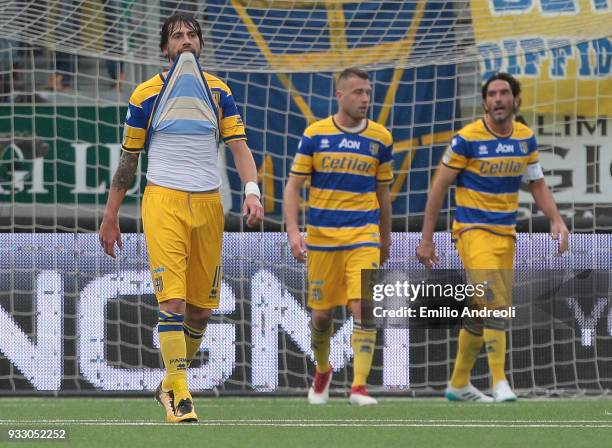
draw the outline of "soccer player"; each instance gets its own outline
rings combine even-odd
[[[284,208],[287,232],[292,254],[300,262],[307,261],[308,283],[308,306],[312,309],[311,322],[312,346],[316,363],[314,382],[308,393],[309,404],[326,404],[333,371],[329,361],[330,339],[333,333],[332,310],[338,306],[349,306],[354,319],[351,342],[354,354],[354,374],[349,403],[357,405],[373,405],[378,402],[367,393],[366,380],[370,371],[375,347],[376,331],[371,320],[362,319],[361,269],[376,269],[388,259],[390,247],[391,210],[389,184],[392,180],[392,135],[383,126],[366,118],[372,91],[367,72],[349,67],[338,76],[336,94],[338,112],[334,115],[314,123],[305,130],[294,161],[284,195]],[[306,242],[299,231],[298,218],[301,188],[309,177],[310,183]]]
[[[187,422],[198,421],[187,382],[186,369],[199,350],[208,319],[219,304],[221,277],[221,253],[224,219],[219,190],[221,179],[217,166],[219,137],[230,148],[241,178],[246,185],[243,212],[249,226],[257,225],[263,217],[255,163],[246,142],[245,130],[230,90],[221,80],[201,70],[197,62],[203,43],[200,25],[191,15],[177,14],[166,19],[161,30],[160,49],[173,65],[171,69],[155,76],[136,87],[129,101],[120,162],[113,179],[99,233],[100,242],[107,254],[115,258],[115,243],[121,248],[120,230],[117,217],[119,207],[133,179],[140,152],[146,152],[148,157],[147,184],[142,203],[142,216],[153,284],[159,307],[158,327],[161,353],[167,373],[156,391],[156,398],[165,408],[167,421]]]
[[[559,243],[559,253],[565,252],[568,247],[568,230],[559,213],[551,193],[546,184],[538,158],[537,144],[532,130],[514,119],[520,104],[520,83],[507,73],[498,73],[489,78],[481,88],[485,117],[462,128],[453,138],[442,159],[431,186],[425,211],[421,240],[416,250],[418,260],[430,269],[438,260],[433,239],[435,224],[448,189],[456,181],[456,209],[452,232],[460,258],[472,282],[492,280],[490,304],[477,304],[495,309],[510,306],[515,249],[515,231],[519,188],[522,181],[526,182],[537,206],[551,221],[551,234]],[[505,375],[506,330],[508,322],[503,319],[474,319],[465,320],[459,334],[457,358],[445,396],[450,400],[465,400],[481,402],[515,401],[517,397],[510,387]],[[484,342],[486,347],[488,363],[492,375],[493,399],[477,389],[469,382],[470,373]]]

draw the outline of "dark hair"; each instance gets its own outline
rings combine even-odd
[[[355,76],[360,78],[364,80],[369,80],[369,76],[366,71],[355,67],[351,67],[343,70],[338,77],[337,82],[338,83],[347,79],[351,77],[351,76]]]
[[[486,100],[487,93],[488,87],[490,83],[496,80],[500,80],[508,82],[510,86],[512,93],[515,98],[520,95],[521,90],[519,81],[511,75],[507,73],[503,72],[498,72],[492,76],[483,84],[482,89],[482,96],[483,100]]]
[[[170,36],[174,30],[182,24],[184,24],[190,31],[195,31],[198,36],[201,46],[203,46],[203,40],[201,28],[194,16],[183,13],[176,13],[165,20],[162,27],[160,42],[160,49],[163,51],[167,47]]]

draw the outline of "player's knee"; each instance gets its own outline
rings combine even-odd
[[[186,311],[186,322],[198,328],[206,324],[212,315],[212,310],[207,308],[202,308],[187,304]]]
[[[185,301],[181,299],[170,299],[159,303],[159,309],[162,311],[170,312],[183,315],[185,314]]]
[[[312,326],[318,330],[323,331],[329,328],[332,323],[332,316],[331,312],[327,313],[328,312],[313,312],[312,317]]]

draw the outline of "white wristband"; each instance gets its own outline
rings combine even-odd
[[[250,181],[245,186],[245,196],[247,196],[251,194],[256,196],[259,200],[261,196],[259,188],[257,183]]]

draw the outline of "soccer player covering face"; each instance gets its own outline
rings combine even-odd
[[[376,269],[389,258],[391,211],[389,185],[392,180],[392,136],[384,126],[366,119],[372,91],[367,72],[352,68],[343,71],[338,78],[336,94],[338,113],[314,123],[305,130],[294,161],[284,195],[284,208],[287,232],[292,254],[298,261],[307,263],[308,281],[308,306],[312,309],[311,320],[312,346],[316,363],[316,371],[313,384],[308,394],[310,404],[325,404],[328,400],[333,371],[329,361],[330,339],[333,333],[332,310],[338,306],[348,306],[352,312],[354,320],[351,342],[354,354],[354,376],[349,403],[357,405],[372,405],[378,402],[367,393],[366,380],[371,368],[376,338],[376,331],[371,320],[362,311],[361,270]],[[310,179],[306,241],[299,232],[298,217],[301,190],[306,179]]]
[[[256,226],[263,218],[255,163],[246,142],[245,130],[229,87],[216,77],[202,71],[197,61],[203,44],[200,26],[192,16],[177,14],[168,18],[162,26],[160,48],[172,65],[172,69],[157,75],[136,87],[129,101],[120,162],[112,183],[99,235],[101,244],[108,255],[115,257],[115,244],[121,249],[120,230],[117,217],[119,207],[133,179],[141,152],[146,152],[148,157],[147,184],[142,203],[142,216],[153,286],[159,305],[158,326],[160,347],[166,373],[156,392],[156,398],[165,409],[167,421],[187,422],[198,421],[187,382],[187,368],[198,352],[212,310],[219,306],[221,278],[221,253],[224,219],[219,190],[221,179],[217,166],[219,138],[231,149],[242,181],[246,185],[243,211],[249,226]]]
[[[431,186],[426,206],[421,240],[416,250],[418,260],[429,268],[438,261],[433,236],[436,221],[450,185],[456,181],[456,209],[452,232],[457,250],[471,282],[480,283],[486,280],[491,287],[487,298],[473,303],[475,307],[497,309],[506,308],[511,305],[512,281],[515,250],[515,230],[519,188],[522,181],[526,182],[537,206],[551,221],[551,235],[558,241],[560,254],[568,250],[568,230],[558,211],[554,200],[544,180],[533,131],[513,118],[520,105],[520,83],[509,74],[499,73],[490,78],[482,87],[484,118],[467,125],[455,135],[442,159]],[[447,399],[483,402],[515,401],[517,397],[510,387],[505,375],[506,330],[508,322],[503,319],[465,319],[459,334],[456,362],[446,393]],[[493,398],[482,393],[470,383],[470,373],[484,342],[486,347],[488,363],[492,377]]]

